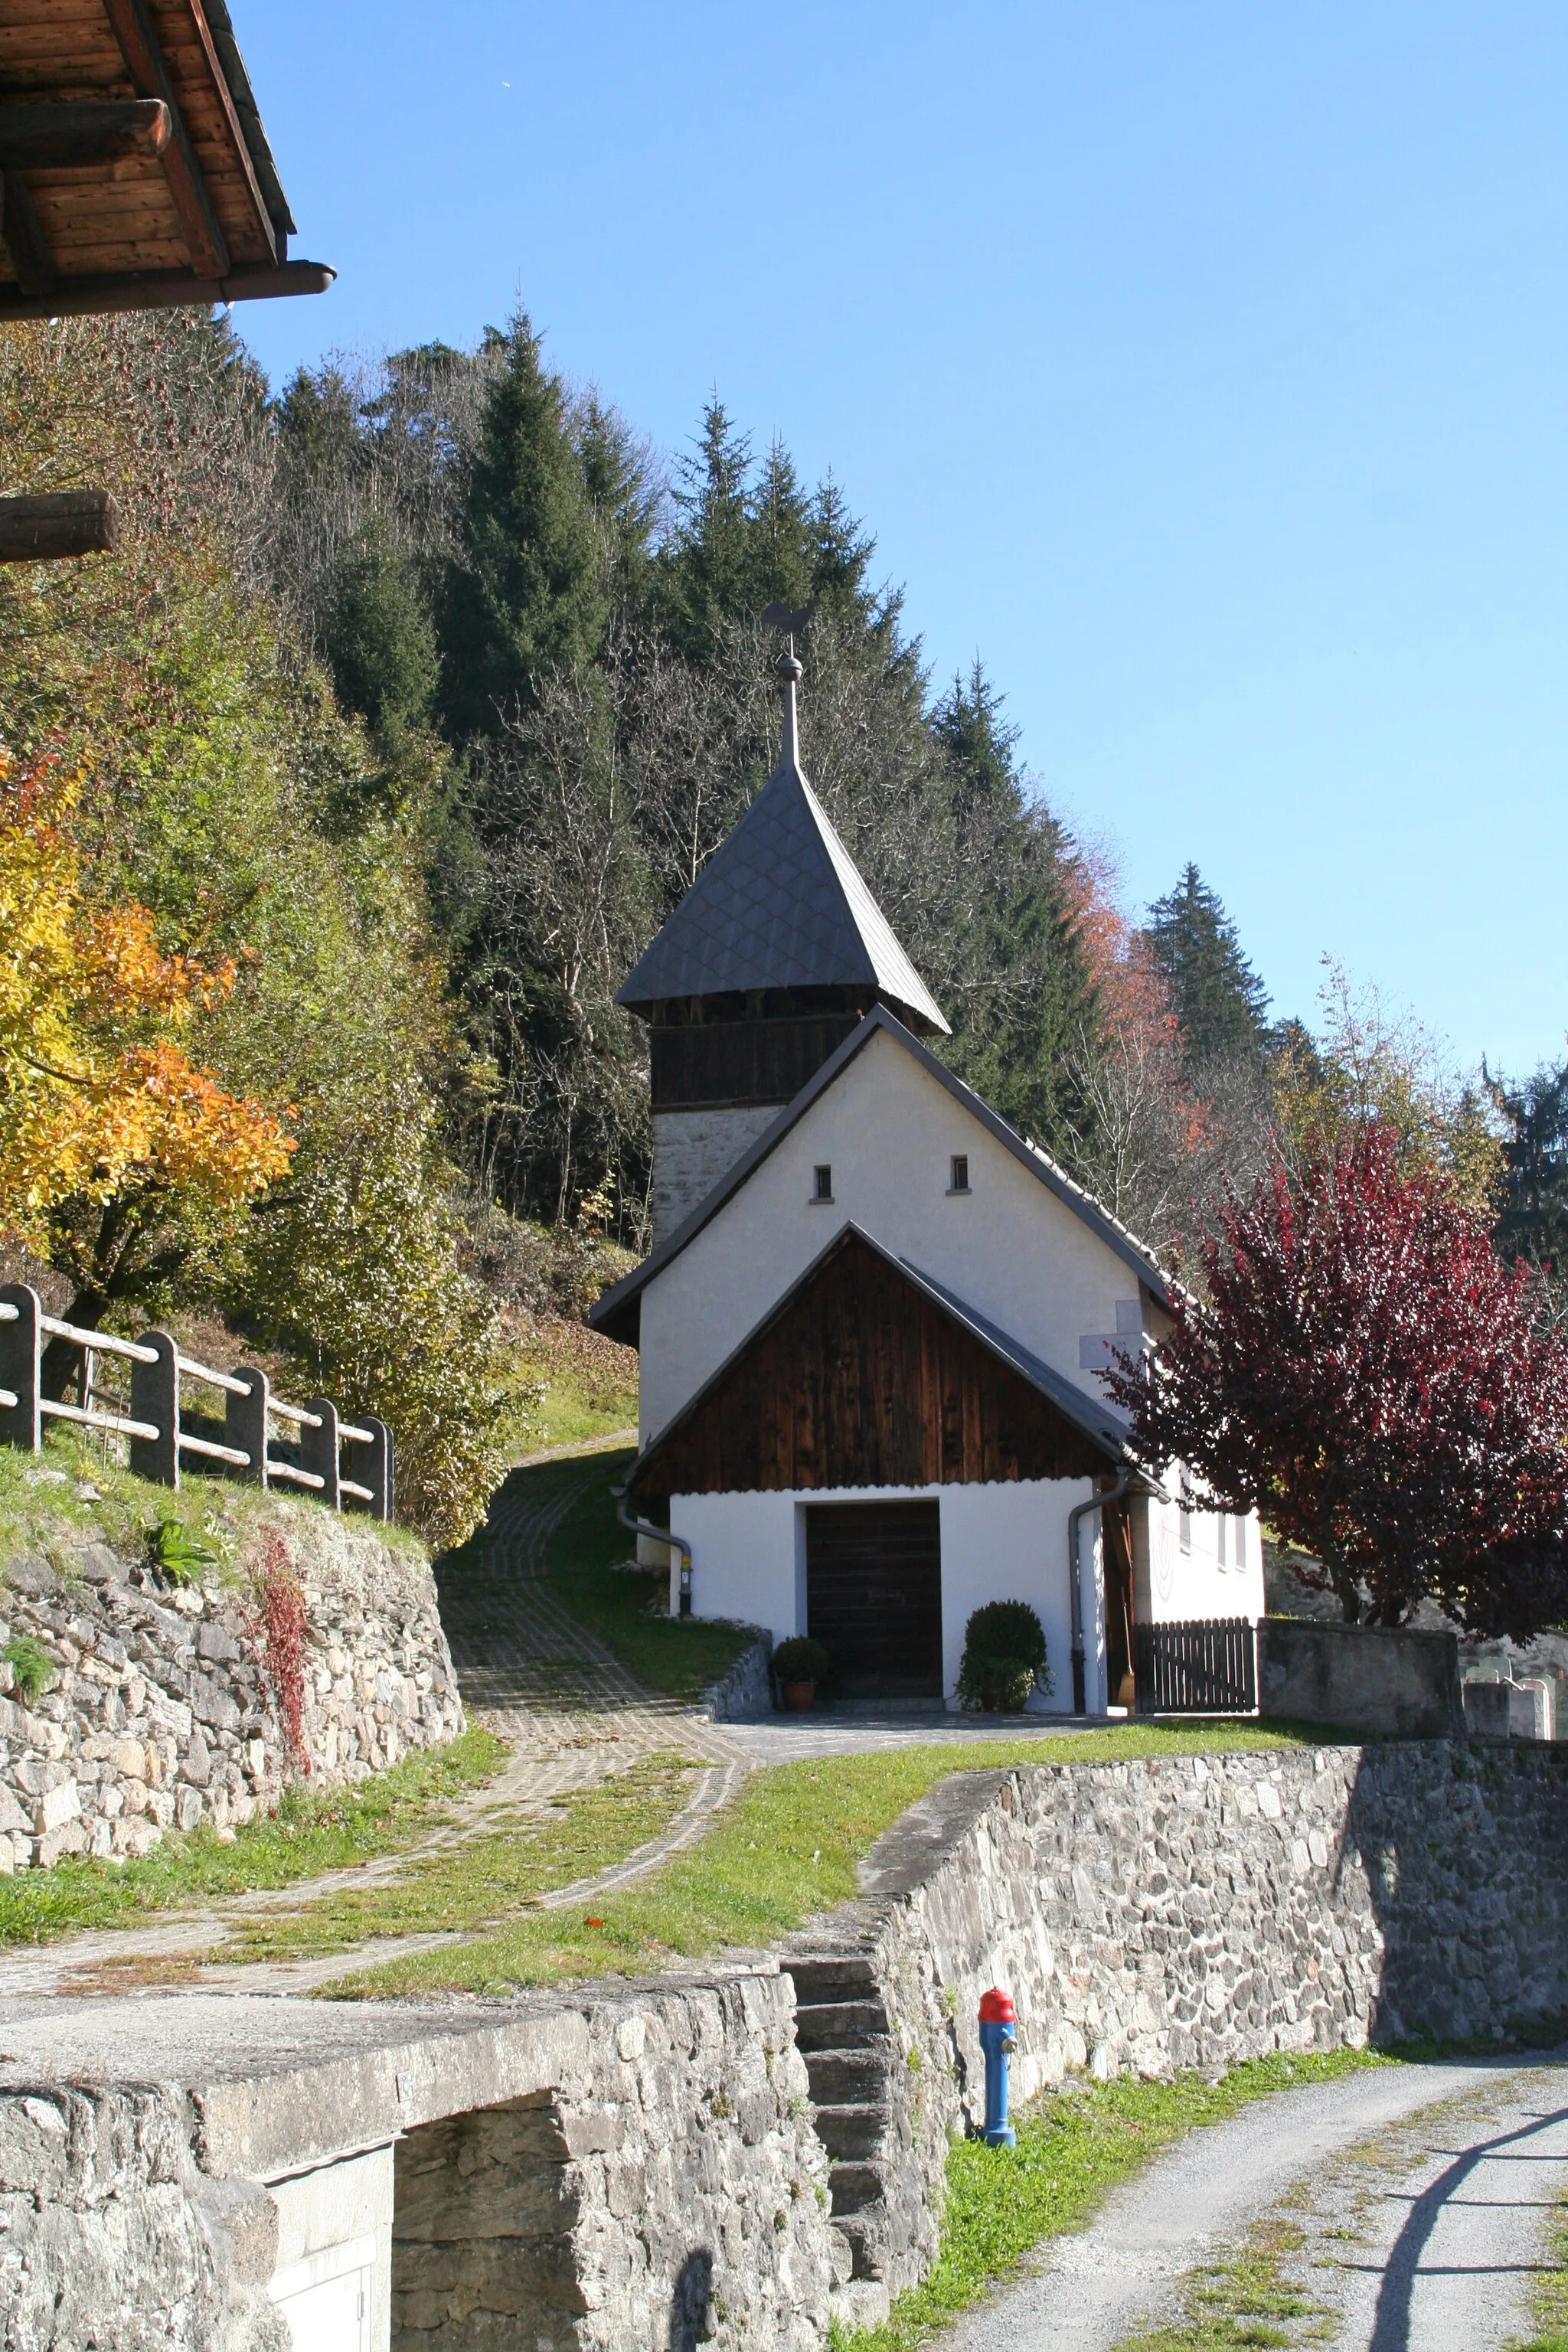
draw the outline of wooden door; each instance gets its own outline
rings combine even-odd
[[[813,1505],[806,1507],[807,1631],[830,1650],[833,1687],[846,1696],[941,1696],[942,1693],[940,1504],[932,1500]]]
[[[1103,1549],[1109,1704],[1135,1708],[1132,1557],[1129,1507],[1125,1502],[1108,1507],[1103,1514]]]

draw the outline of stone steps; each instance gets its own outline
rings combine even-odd
[[[892,2072],[899,2054],[871,1958],[861,1951],[841,1949],[792,1956],[787,1965],[796,1988],[795,2039],[805,2061],[818,2135],[829,2156],[833,2223],[849,2247],[855,2281],[882,2279],[889,2227],[888,2191],[892,2173]]]

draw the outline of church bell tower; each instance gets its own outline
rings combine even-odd
[[[887,922],[800,767],[796,693],[803,670],[792,649],[779,666],[784,706],[782,756],[764,787],[709,861],[618,992],[616,1001],[649,1024],[654,1140],[653,1233],[655,1246],[669,1235],[877,1003],[885,1004],[916,1034],[948,1034],[948,1024]]]

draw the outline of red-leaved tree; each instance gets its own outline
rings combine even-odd
[[[1152,1354],[1104,1375],[1151,1465],[1189,1465],[1224,1509],[1258,1508],[1286,1542],[1316,1556],[1352,1622],[1363,1614],[1363,1585],[1374,1620],[1398,1624],[1425,1594],[1474,1632],[1523,1636],[1568,1617],[1568,1345],[1536,1318],[1530,1274],[1500,1262],[1482,1216],[1458,1203],[1440,1173],[1399,1165],[1394,1138],[1373,1125],[1290,1174],[1277,1161],[1245,1201],[1231,1199],[1202,1252],[1208,1302],[1179,1297],[1172,1331]]]

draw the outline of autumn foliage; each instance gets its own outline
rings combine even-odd
[[[1540,1322],[1531,1276],[1499,1261],[1483,1215],[1463,1202],[1440,1171],[1402,1158],[1398,1136],[1379,1124],[1349,1133],[1291,1175],[1278,1159],[1244,1202],[1232,1198],[1201,1255],[1207,1302],[1179,1295],[1172,1330],[1152,1357],[1107,1375],[1113,1397],[1133,1414],[1137,1444],[1152,1465],[1186,1464],[1225,1509],[1258,1508],[1284,1541],[1315,1557],[1352,1621],[1363,1613],[1396,1624],[1425,1594],[1476,1633],[1523,1635],[1568,1615],[1568,1342]]]
[[[132,901],[101,907],[88,897],[68,828],[79,780],[48,754],[21,767],[0,753],[0,1227],[37,1241],[51,1209],[69,1199],[106,1205],[132,1191],[191,1189],[218,1206],[239,1207],[285,1172],[292,1145],[278,1117],[253,1100],[233,1095],[184,1053],[178,1040],[199,1009],[226,997],[236,979],[232,959],[205,963],[160,950],[148,909]]]

